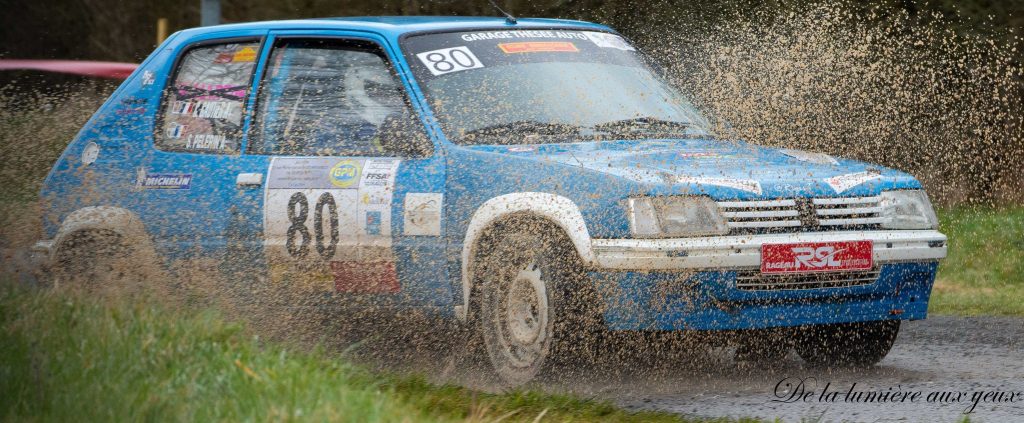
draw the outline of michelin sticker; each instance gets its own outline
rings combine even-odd
[[[725,187],[750,192],[758,195],[762,194],[762,188],[759,182],[755,180],[728,178],[696,177],[687,176],[676,176],[676,182],[681,183],[691,183],[699,186],[704,185],[712,185]]]
[[[135,187],[139,189],[183,190],[190,190],[193,175],[189,173],[149,173],[143,168],[139,168],[137,172]]]
[[[440,193],[409,193],[405,195],[403,229],[404,235],[417,236],[439,236],[441,229],[441,214],[443,195]]]
[[[875,179],[881,178],[880,172],[876,171],[865,171],[863,172],[839,175],[825,180],[826,183],[837,193],[842,193],[854,187]]]

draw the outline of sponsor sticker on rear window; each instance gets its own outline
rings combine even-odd
[[[498,47],[507,54],[542,52],[580,52],[572,42],[515,42],[513,43],[499,43]]]

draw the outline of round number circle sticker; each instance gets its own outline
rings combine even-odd
[[[359,179],[360,167],[358,162],[351,160],[342,160],[333,166],[330,171],[329,177],[331,182],[335,187],[344,188],[350,187]]]

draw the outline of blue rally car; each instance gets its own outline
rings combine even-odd
[[[339,306],[426,311],[467,323],[478,335],[480,356],[508,386],[527,383],[564,351],[570,352],[597,331],[670,331],[748,333],[775,329],[810,364],[872,365],[888,354],[902,320],[924,319],[938,261],[946,255],[946,241],[922,185],[910,175],[879,166],[806,151],[768,148],[713,136],[705,119],[635,47],[608,27],[585,22],[541,19],[373,17],[251,23],[192,29],[174,34],[141,64],[86,125],[53,168],[42,191],[45,239],[36,244],[62,282],[83,279],[102,254],[146,251],[166,269],[179,262],[207,258],[232,271],[240,290],[263,283]],[[127,248],[107,248],[99,239]]]

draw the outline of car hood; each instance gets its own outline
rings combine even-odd
[[[872,164],[799,150],[767,148],[740,141],[686,139],[681,140],[607,141],[554,144],[501,146],[491,145],[466,147],[472,150],[554,163],[581,168],[635,181],[648,187],[648,194],[704,194],[719,198],[779,198],[786,197],[874,195],[888,189],[919,188],[920,184],[911,175]]]

